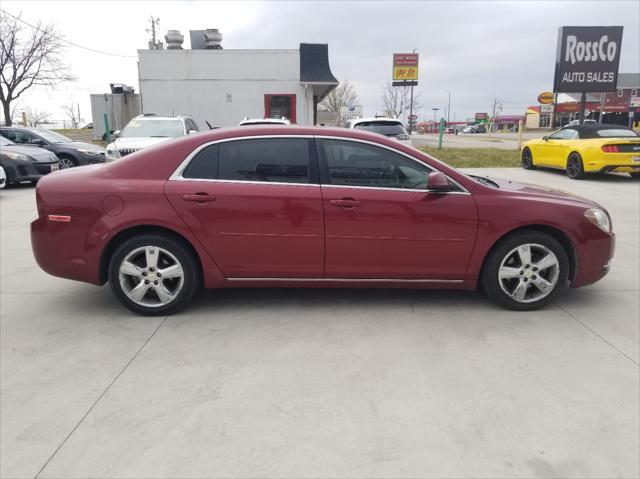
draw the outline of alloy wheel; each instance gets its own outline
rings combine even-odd
[[[507,253],[503,259],[498,270],[498,280],[502,291],[514,300],[520,303],[530,303],[538,301],[547,296],[554,290],[558,282],[560,267],[559,261],[555,254],[548,248],[540,244],[534,243],[527,243],[518,246]]]
[[[59,161],[59,168],[62,169],[66,169],[74,167],[75,165],[72,160],[71,160],[67,158],[61,158]]]
[[[150,245],[137,248],[125,256],[119,267],[119,280],[122,290],[130,300],[139,305],[147,307],[158,307],[167,305],[177,298],[184,284],[184,272],[183,267],[175,256],[164,248]]]

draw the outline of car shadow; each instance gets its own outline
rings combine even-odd
[[[639,181],[637,179],[632,177],[626,173],[590,173],[583,179],[578,181],[595,181],[612,183],[631,182]],[[561,176],[569,179],[565,171],[552,168],[536,167],[536,170],[530,170],[540,172],[549,173],[557,176]]]

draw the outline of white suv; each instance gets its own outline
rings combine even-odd
[[[188,116],[157,116],[153,114],[143,114],[134,118],[120,131],[113,132],[116,140],[106,146],[106,160],[116,160],[141,149],[174,138],[190,134],[197,133],[200,129],[194,119]]]
[[[401,143],[412,147],[410,137],[401,121],[397,119],[377,117],[378,118],[362,118],[354,119],[349,121],[348,128],[368,131],[380,134],[395,139]]]

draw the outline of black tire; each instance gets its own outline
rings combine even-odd
[[[581,156],[578,153],[574,152],[569,155],[567,160],[566,169],[567,176],[572,179],[577,179],[575,180],[584,179],[586,176],[583,163]]]
[[[198,291],[202,283],[198,261],[192,252],[183,242],[168,235],[158,234],[142,234],[129,239],[120,245],[115,251],[110,259],[108,270],[111,289],[124,306],[135,313],[146,316],[163,316],[173,314],[185,307]],[[149,246],[158,248],[156,261],[160,262],[163,258],[159,256],[168,252],[181,267],[183,273],[181,287],[176,289],[175,298],[166,304],[154,305],[146,305],[133,301],[124,290],[120,280],[120,266],[125,258],[137,250]],[[157,285],[159,280],[161,286],[166,285],[165,281],[175,281],[175,279],[158,279],[155,275],[162,270],[159,263],[154,274],[148,272],[144,277]],[[143,299],[147,298],[150,303],[155,298],[160,303],[160,297],[155,293],[153,284],[150,284]]]
[[[522,168],[529,170],[532,170],[537,168],[534,164],[531,150],[527,147],[522,150],[521,156]]]
[[[569,261],[567,253],[561,244],[552,236],[536,231],[521,231],[508,236],[499,242],[491,251],[486,258],[481,277],[481,286],[490,299],[501,306],[516,311],[528,311],[542,308],[551,302],[568,287],[569,279]],[[499,278],[499,271],[502,263],[514,249],[526,244],[544,247],[553,253],[557,260],[557,277],[554,287],[544,296],[537,300],[533,297],[522,298],[532,302],[524,302],[518,301],[504,291]],[[532,283],[524,284],[526,294],[544,294]],[[529,274],[534,274],[528,281],[533,281],[536,277],[533,268],[535,261],[530,266]],[[526,276],[518,276],[511,280],[504,281],[527,281]],[[532,259],[538,260],[541,258],[532,254]]]

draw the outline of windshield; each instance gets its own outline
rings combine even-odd
[[[356,124],[353,128],[378,133],[387,136],[407,135],[407,133],[404,127],[401,122],[375,121],[370,121],[368,122],[361,122]]]
[[[15,143],[8,139],[2,136],[0,136],[0,146],[7,146],[14,145]]]
[[[169,119],[134,119],[122,130],[119,136],[122,138],[159,137],[165,137],[174,138],[184,136],[184,128],[181,120]]]
[[[33,130],[35,133],[50,143],[63,143],[72,142],[73,140],[63,135],[50,130],[42,129]]]
[[[612,138],[615,137],[639,137],[634,131],[625,129],[603,129],[601,130],[597,130],[596,134],[600,137]]]

